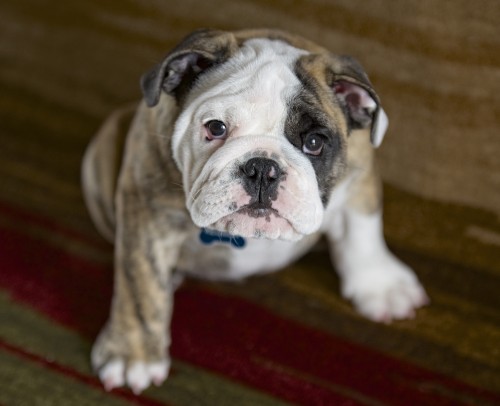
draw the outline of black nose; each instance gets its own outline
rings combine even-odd
[[[247,193],[251,196],[251,200],[250,204],[256,204],[263,207],[271,207],[271,201],[277,199],[278,186],[282,173],[279,165],[276,161],[266,158],[252,158],[245,163],[241,168],[243,175],[244,187]]]

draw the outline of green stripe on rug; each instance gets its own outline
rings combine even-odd
[[[93,375],[90,368],[89,359],[91,344],[79,334],[53,322],[28,307],[11,300],[5,292],[0,291],[0,338],[11,345],[50,361],[72,369],[78,373],[89,376]],[[278,406],[286,403],[267,395],[188,364],[174,360],[173,365],[174,372],[162,387],[149,389],[146,393],[147,396],[158,401],[165,401],[172,405],[241,405]],[[51,372],[23,359],[19,361],[15,356],[9,354],[3,355],[0,361],[0,382],[19,382],[6,392],[0,391],[0,404],[15,405],[32,404],[33,396],[38,393],[52,392],[52,385],[62,385],[71,392],[75,386],[75,394],[85,387],[91,399],[95,396],[100,396],[110,402],[119,402],[115,398],[55,372]],[[31,374],[37,375],[32,384],[40,386],[24,386],[21,380],[30,379]],[[87,398],[82,395],[80,403],[55,403],[50,404],[84,405]],[[63,396],[56,387],[54,396]],[[7,379],[11,374],[13,378]]]
[[[26,405],[49,406],[81,406],[103,404],[121,406],[130,405],[131,403],[112,397],[101,391],[58,373],[46,369],[16,355],[5,352],[0,349],[0,379],[2,386],[0,393],[0,404],[21,406]]]

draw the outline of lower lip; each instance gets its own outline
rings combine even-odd
[[[272,214],[277,214],[276,211],[271,208],[257,207],[256,207],[247,206],[237,211],[243,214],[249,215],[251,217],[264,217],[268,216]]]

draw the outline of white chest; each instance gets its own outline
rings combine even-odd
[[[230,262],[231,275],[237,278],[248,276],[252,274],[272,272],[280,269],[290,264],[306,253],[319,238],[320,234],[316,233],[303,238],[299,241],[293,242],[277,240],[247,239],[247,245],[242,249],[233,249],[231,253]]]
[[[240,240],[234,237],[230,240],[226,235],[208,237],[197,229],[187,240],[179,261],[179,269],[185,273],[200,278],[214,280],[238,280],[252,275],[276,271],[290,264],[308,251],[319,238],[320,232],[305,237],[299,241],[293,242],[277,240],[249,239]]]

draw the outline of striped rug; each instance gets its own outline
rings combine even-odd
[[[459,343],[464,344],[470,333],[480,339],[480,331],[462,333],[464,337],[437,338],[441,333],[438,329],[451,330],[457,327],[444,324],[459,322],[449,317],[454,305],[452,298],[438,300],[432,307],[421,312],[416,320],[381,326],[364,321],[352,313],[348,305],[341,303],[324,253],[318,251],[281,274],[257,278],[241,285],[189,282],[176,293],[173,326],[173,371],[164,387],[147,390],[141,398],[124,389],[106,393],[89,368],[88,356],[91,343],[107,314],[111,294],[112,268],[110,247],[53,221],[1,205],[0,245],[1,249],[0,300],[1,321],[0,336],[0,374],[3,384],[0,400],[5,405],[36,404],[84,404],[205,405],[233,404],[372,405],[500,405],[500,393],[482,387],[480,376],[468,377],[466,371],[452,371],[441,362],[453,362],[456,369],[467,365],[469,375],[475,367],[485,381],[489,372],[493,383],[496,367],[478,361],[487,355],[488,338],[469,353],[460,354]],[[410,263],[419,268],[437,266],[435,262],[409,255]],[[52,234],[52,242],[40,236],[45,232]],[[440,312],[442,326],[428,326],[438,321]],[[385,348],[377,348],[383,339]]]
[[[0,405],[218,405],[468,405],[485,406],[500,405],[500,238],[498,164],[499,92],[493,91],[500,81],[498,7],[494,1],[363,1],[212,0],[103,2],[95,0],[65,2],[19,0],[0,3]],[[433,301],[412,320],[382,325],[363,320],[340,296],[338,282],[322,244],[294,265],[276,274],[252,278],[241,284],[188,281],[176,292],[173,325],[173,369],[166,383],[137,397],[125,388],[106,393],[90,369],[89,356],[91,345],[108,314],[112,285],[112,249],[94,230],[82,201],[79,180],[79,167],[84,148],[104,117],[118,106],[140,97],[137,78],[185,34],[202,26],[233,28],[264,26],[291,29],[344,53],[355,53],[367,66],[391,117],[391,130],[380,154],[385,183],[385,224],[388,241],[395,253],[417,272]],[[471,83],[472,71],[481,73]]]

